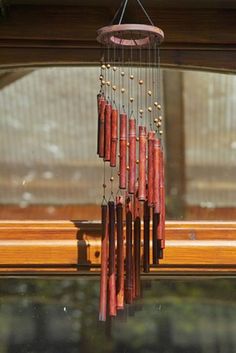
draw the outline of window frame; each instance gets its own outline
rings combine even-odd
[[[7,15],[0,25],[0,69],[10,70],[14,69],[56,65],[90,65],[98,64],[100,60],[100,48],[96,42],[96,29],[110,22],[110,8],[104,9],[103,5],[95,7],[47,6],[13,6],[9,9],[11,16]],[[45,274],[98,274],[100,251],[100,229],[98,223],[63,221],[7,221],[0,221],[0,275]],[[185,68],[235,73],[236,52],[234,46],[234,30],[236,9],[224,9],[223,15],[219,9],[189,9],[152,9],[153,21],[168,28],[166,40],[162,48],[162,67]],[[228,275],[236,274],[236,222],[185,222],[175,221],[166,223],[167,240],[166,245],[166,257],[159,265],[151,270],[151,275],[187,274]],[[195,31],[187,31],[189,20]],[[91,28],[88,28],[87,18],[92,18]],[[183,29],[178,31],[179,26]]]

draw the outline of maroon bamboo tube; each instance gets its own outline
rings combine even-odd
[[[118,121],[118,113],[117,109],[112,109],[111,118],[111,149],[110,162],[110,166],[115,168],[116,164],[117,146],[118,130],[117,132],[118,125],[117,127]]]
[[[139,190],[138,197],[140,201],[145,201],[146,197],[146,127],[144,126],[139,126]]]
[[[118,310],[123,309],[124,309],[124,254],[123,233],[123,197],[121,196],[117,196],[116,203],[117,226],[117,308]]]
[[[141,229],[140,208],[140,204],[138,199],[138,195],[136,193],[134,208],[134,266],[135,286],[135,297],[140,297],[140,258],[141,238]]]
[[[148,134],[148,205],[151,206],[153,205],[153,184],[154,174],[153,155],[153,147],[155,136],[155,131],[149,131]]]
[[[126,271],[125,292],[125,299],[128,304],[132,303],[132,210],[131,199],[127,197],[126,204]]]
[[[136,297],[136,284],[135,269],[134,256],[132,256],[132,299],[133,301]]]
[[[104,96],[103,99],[100,100],[99,113],[99,139],[98,137],[99,143],[99,156],[100,158],[104,158],[105,146],[105,110],[106,102]]]
[[[159,254],[159,258],[162,258],[163,256],[163,249],[165,246],[165,198],[164,179],[164,165],[163,154],[163,150],[161,150],[160,157],[160,221],[158,227],[158,233],[159,249],[160,247]]]
[[[102,205],[101,207],[102,229],[102,233],[101,254],[101,267],[100,288],[100,295],[99,316],[99,320],[102,321],[106,321],[107,305],[107,266],[108,252],[107,254],[108,247],[107,249],[108,241],[108,234],[107,205]]]
[[[152,234],[153,254],[153,264],[158,264],[158,253],[159,255],[158,248],[158,227],[160,219],[160,214],[155,212],[155,208],[152,208],[153,213],[152,216]]]
[[[110,316],[116,316],[116,284],[115,263],[115,205],[113,201],[109,201],[108,203],[109,213],[109,312]]]
[[[129,119],[129,165],[128,184],[128,192],[132,194],[135,193],[136,170],[136,123],[135,119],[131,118],[133,119]]]
[[[97,153],[99,156],[99,133],[100,117],[100,102],[102,97],[100,92],[98,95],[97,93],[97,106],[98,114],[98,118],[97,123],[98,121],[97,128]]]
[[[144,204],[144,210],[143,214],[144,218],[144,237],[143,264],[143,270],[145,273],[149,272],[150,268],[150,252],[149,248],[150,244],[150,208],[148,205],[148,201],[145,201]]]
[[[155,212],[156,213],[160,213],[160,156],[161,152],[160,145],[160,139],[158,139],[156,138],[153,143],[153,163],[154,169],[153,188],[153,201]]]
[[[127,152],[127,116],[125,113],[121,113],[123,114],[120,114],[120,141],[119,148],[120,160],[119,181],[119,185],[120,189],[126,189],[126,172]]]
[[[111,104],[107,103],[105,107],[105,143],[104,160],[106,161],[110,161],[111,153],[111,114],[112,108]]]

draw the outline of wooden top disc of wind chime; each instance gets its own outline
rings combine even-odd
[[[164,33],[161,29],[157,27],[152,25],[140,24],[118,24],[114,25],[108,26],[103,27],[98,30],[98,34],[97,41],[104,45],[108,45],[120,47],[138,47],[142,48],[149,47],[155,44],[159,45],[164,39]]]

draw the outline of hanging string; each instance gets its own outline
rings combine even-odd
[[[148,97],[149,103],[148,101],[149,118],[149,129],[151,129],[152,115],[153,108],[152,105],[152,94],[153,96],[152,88],[151,67],[151,53],[150,44],[149,42],[148,53],[148,90],[147,95],[148,93]]]
[[[105,204],[107,204],[106,195],[106,179],[105,166],[105,162],[104,160],[103,173],[103,190],[102,201],[102,205]]]
[[[140,0],[136,0],[138,4],[139,4],[145,15],[149,21],[152,26],[154,26],[154,25],[150,17],[145,9],[142,4]]]
[[[110,25],[114,24],[115,20],[123,7],[126,0],[123,0],[120,6],[116,12],[111,22],[110,21]]]
[[[159,129],[158,130],[160,136],[162,136],[162,128],[161,130],[162,122],[162,114],[161,116],[162,110],[162,85],[161,76],[160,59],[160,51],[159,46],[157,50],[158,58],[158,73],[159,91],[159,101],[158,108],[159,112],[158,116],[159,120],[158,124]]]
[[[119,21],[119,23],[120,25],[123,19],[124,14],[127,6],[128,0],[125,0],[125,1],[122,11]]]
[[[121,14],[118,23],[121,24],[125,13],[126,7],[127,9],[128,0],[123,0],[120,6],[116,12],[111,22],[110,21],[110,25],[114,24],[115,20],[118,16],[118,15],[121,11]],[[151,25],[154,26],[153,22],[148,14],[140,0],[136,0],[137,4],[138,3],[146,17]]]
[[[113,184],[114,179],[113,172],[113,168],[111,168],[110,181],[110,196],[109,201],[115,201],[114,197]]]

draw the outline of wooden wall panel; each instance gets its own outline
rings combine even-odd
[[[86,45],[100,47],[96,41],[96,33],[97,29],[103,26],[109,25],[116,10],[110,6],[51,6],[17,5],[12,5],[9,9],[9,14],[1,23],[0,39],[7,40],[16,40],[35,41],[33,45],[37,46],[37,41],[41,40],[46,41],[51,45],[61,46],[60,41],[64,41],[73,42],[68,44],[80,47]],[[236,9],[222,9],[221,11],[214,9],[157,9],[153,7],[147,9],[152,18],[153,22],[164,30],[166,39],[163,45],[167,47],[182,48],[186,45],[194,47],[196,45],[220,47],[224,45],[235,45],[236,18]],[[138,8],[132,7],[131,11],[128,11],[127,16],[130,20],[146,21],[145,16],[141,13],[137,14]]]
[[[0,67],[17,67],[27,65],[33,66],[44,65],[54,65],[91,63],[98,64],[100,59],[100,49],[96,39],[96,31],[99,27],[109,24],[115,10],[111,7],[32,6],[10,6],[9,15],[0,22]],[[236,50],[235,52],[236,9],[224,9],[220,11],[215,9],[165,9],[147,8],[156,24],[163,28],[165,35],[165,41],[162,47],[162,65],[187,68],[199,68],[235,72]]]

